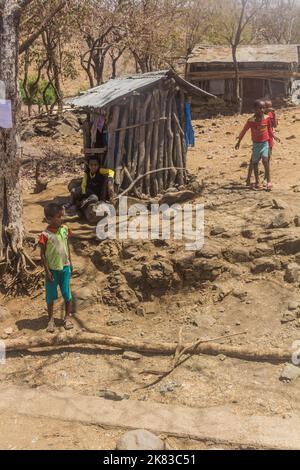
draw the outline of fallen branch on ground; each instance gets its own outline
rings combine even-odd
[[[167,355],[174,355],[179,343],[154,343],[128,339],[96,333],[76,332],[68,332],[55,335],[44,334],[39,336],[35,336],[12,339],[5,341],[7,351],[21,351],[38,348],[49,348],[59,346],[73,346],[94,345],[115,347],[123,349],[137,351],[143,353]],[[187,348],[186,351],[193,354],[216,355],[223,354],[229,357],[258,362],[282,363],[290,360],[291,356],[291,351],[279,348],[262,348],[255,346],[246,346],[222,344],[207,340],[198,340],[202,342],[196,346],[192,343],[182,344],[182,348]]]

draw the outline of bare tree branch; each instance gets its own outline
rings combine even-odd
[[[36,40],[45,29],[51,20],[63,9],[66,4],[66,0],[62,0],[62,1],[58,6],[58,7],[51,12],[44,20],[36,31],[20,45],[19,50],[19,54],[21,54],[25,52]],[[30,0],[23,0],[26,1],[32,1]]]

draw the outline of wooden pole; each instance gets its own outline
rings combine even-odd
[[[157,169],[158,149],[159,132],[160,104],[160,93],[158,89],[155,89],[153,93],[153,97],[155,113],[155,121],[153,127],[152,144],[151,148],[151,152],[150,171]],[[150,178],[151,182],[151,193],[153,197],[157,196],[158,192],[158,184],[156,174],[152,173]]]
[[[126,127],[128,120],[129,109],[126,103],[124,106],[120,107],[120,125],[122,129],[123,130],[119,131],[118,148],[116,159],[115,168],[115,181],[116,185],[120,186],[121,182],[120,181],[120,175],[123,161],[125,146]]]
[[[133,142],[134,133],[134,129],[129,127],[128,132],[128,143],[126,151],[126,160],[125,165],[129,167],[130,168],[132,160]],[[135,111],[134,108],[135,98],[131,95],[129,102],[129,113],[128,124],[129,126],[134,124],[134,115]]]
[[[139,144],[139,149],[138,162],[135,176],[137,177],[142,174],[144,174],[145,162],[146,147],[145,143],[146,137],[146,127],[145,125],[141,125],[140,129]],[[152,97],[151,93],[148,93],[145,98],[144,101],[141,111],[141,113],[140,117],[141,123],[145,123],[147,119],[147,117],[148,107]],[[141,181],[138,186],[142,186],[143,185],[143,181]]]
[[[158,152],[157,169],[164,168],[164,157],[165,135],[165,122],[163,119],[159,124],[159,131]],[[161,117],[166,117],[166,112],[167,98],[168,90],[160,88],[160,113]],[[162,172],[157,173],[158,191],[161,192],[164,188],[163,176]]]
[[[135,178],[138,160],[139,145],[140,135],[140,127],[136,127],[134,130],[133,147],[133,155],[130,170],[131,177],[134,179]],[[135,123],[140,123],[141,109],[143,105],[141,96],[137,96],[135,103],[136,104],[135,117]]]
[[[150,123],[147,127],[146,132],[146,143],[145,160],[144,171],[147,175],[145,176],[144,181],[144,193],[148,195],[150,192],[150,176],[151,175],[147,174],[150,170],[152,153],[152,148],[151,143],[152,145],[153,134],[154,122],[153,122],[155,114],[155,106],[154,93],[152,93],[150,102],[149,107],[149,117]]]
[[[120,107],[116,105],[111,108],[110,109],[110,119],[111,117],[108,127],[108,147],[106,160],[106,164],[107,168],[114,169],[115,169],[115,160],[116,138],[116,133],[114,132],[118,125],[120,111]]]
[[[182,141],[181,139],[180,132],[180,126],[177,115],[177,108],[176,103],[175,96],[173,96],[172,105],[172,109],[173,111],[172,116],[172,120],[174,136],[175,141],[174,152],[174,158],[177,167],[183,167]],[[179,185],[183,185],[184,181],[183,172],[182,170],[178,170],[176,179]]]
[[[174,138],[174,134],[172,130],[172,119],[173,103],[174,89],[171,89],[169,95],[168,93],[167,114],[167,119],[168,117],[167,126],[167,152],[166,152],[168,157],[167,160],[167,166],[176,166],[176,162],[174,162],[173,158]],[[174,170],[169,172],[169,176],[168,185],[170,187],[172,187],[174,183],[176,176],[177,172],[174,168]]]

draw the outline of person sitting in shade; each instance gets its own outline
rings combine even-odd
[[[114,176],[114,172],[113,170],[101,167],[98,158],[95,156],[90,156],[88,160],[88,167],[83,177],[82,182],[80,187],[76,187],[71,190],[71,205],[76,205],[81,209],[91,203],[95,203],[101,201],[106,201],[111,202],[113,196]]]

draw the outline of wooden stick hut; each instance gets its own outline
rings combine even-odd
[[[86,114],[87,118],[82,125],[85,156],[98,155],[103,167],[115,170],[115,182],[118,190],[125,189],[140,176],[146,175],[137,181],[134,190],[137,196],[143,194],[155,196],[175,184],[182,185],[186,182],[186,157],[192,131],[189,104],[193,95],[205,101],[214,96],[189,83],[171,71],[160,71],[143,74],[133,75],[113,79],[102,85],[82,93],[78,96],[67,100],[68,104],[77,112]],[[167,170],[156,171],[164,168]]]

